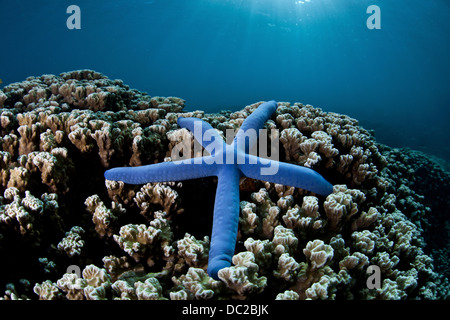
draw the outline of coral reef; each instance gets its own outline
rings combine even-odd
[[[58,75],[45,75],[5,86],[0,93],[0,253],[0,298],[9,300],[26,299],[58,300],[62,299],[101,300],[271,299],[284,300],[317,299],[450,299],[449,276],[450,243],[448,218],[450,176],[426,155],[412,150],[391,148],[377,143],[371,133],[358,125],[358,121],[347,116],[296,103],[282,102],[263,127],[280,131],[280,160],[314,169],[334,185],[333,193],[326,197],[301,189],[247,178],[240,183],[240,213],[236,247],[231,266],[219,271],[219,280],[212,279],[207,273],[216,179],[212,177],[172,183],[152,183],[133,186],[103,179],[104,170],[119,166],[139,166],[167,161],[179,142],[194,146],[195,140],[190,132],[177,126],[178,117],[197,117],[209,123],[224,138],[228,129],[237,130],[260,103],[251,104],[239,111],[207,114],[202,111],[183,112],[184,100],[173,97],[152,97],[92,70],[79,70]],[[380,282],[369,282],[372,271]]]
[[[105,179],[134,184],[186,180],[213,176],[217,177],[218,181],[214,211],[213,231],[212,231],[208,265],[208,274],[216,280],[220,279],[217,274],[220,269],[230,266],[235,249],[236,239],[239,217],[239,193],[240,177],[246,177],[284,184],[317,193],[323,196],[331,194],[333,186],[319,174],[311,169],[272,159],[265,159],[253,155],[247,150],[251,150],[256,142],[246,138],[248,134],[254,134],[267,121],[277,108],[277,103],[273,100],[261,104],[250,116],[245,119],[231,144],[226,144],[223,139],[211,125],[194,117],[178,117],[178,124],[189,129],[194,134],[195,138],[209,154],[203,157],[185,159],[181,161],[167,162],[137,167],[122,167],[111,169],[105,172]],[[205,136],[212,136],[214,143],[210,142]],[[194,129],[198,124],[201,128],[200,132]],[[269,225],[273,223],[274,219],[270,219]],[[217,145],[211,147],[211,143]]]

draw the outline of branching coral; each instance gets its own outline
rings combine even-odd
[[[266,287],[267,283],[266,277],[258,277],[257,273],[259,268],[255,261],[255,257],[253,253],[249,252],[242,252],[232,257],[234,266],[222,269],[219,272],[219,278],[230,288],[237,293],[236,298],[241,300],[244,296],[244,294],[252,294],[261,292]]]
[[[138,225],[134,224],[129,224],[121,227],[120,230],[119,235],[114,235],[113,237],[117,244],[137,262],[138,262],[145,258],[147,263],[150,267],[155,263],[154,259],[157,252],[162,250],[165,259],[169,259],[174,250],[172,246],[172,232],[170,228],[168,220],[164,218],[165,214],[162,212],[158,212],[155,219],[151,221],[149,226],[142,224]]]
[[[280,160],[312,168],[336,185],[332,194],[327,197],[284,185],[254,180],[241,190],[239,229],[233,265],[220,271],[220,281],[213,280],[206,272],[209,249],[208,225],[213,203],[206,202],[215,189],[215,179],[198,179],[189,183],[153,184],[134,186],[103,179],[103,170],[118,166],[136,166],[170,161],[175,149],[190,151],[189,157],[199,157],[204,151],[188,130],[180,128],[177,123],[178,117],[194,117],[208,122],[220,137],[225,137],[227,129],[237,130],[261,103],[255,103],[238,111],[207,114],[202,111],[183,112],[184,100],[173,97],[151,97],[92,70],[79,70],[58,75],[45,75],[5,86],[0,93],[0,258],[6,262],[10,259],[19,259],[17,264],[39,266],[21,276],[22,271],[5,264],[4,269],[14,277],[0,279],[1,295],[6,299],[256,299],[260,297],[285,300],[316,299],[449,299],[448,238],[441,230],[449,230],[447,219],[449,175],[427,156],[411,150],[391,148],[377,143],[371,133],[358,125],[357,119],[297,103],[279,103],[274,115],[264,124],[263,128],[280,130]],[[369,266],[380,268],[380,287],[371,289],[367,285]],[[62,270],[73,264],[78,264],[83,272],[62,274]],[[93,261],[103,261],[103,266],[92,265]]]
[[[187,300],[187,298],[195,299],[200,300],[213,298],[215,294],[223,289],[223,283],[219,281],[215,280],[208,276],[205,270],[191,267],[186,274],[179,277],[180,278],[173,277],[172,280],[176,286],[174,290],[181,287],[181,290],[175,291],[170,292],[170,296],[171,300]]]
[[[187,233],[183,239],[177,241],[178,255],[185,261],[187,265],[193,267],[197,267],[206,265],[208,256],[209,248],[209,239],[206,235],[203,240],[197,240],[192,236]]]
[[[148,183],[142,187],[140,191],[136,193],[134,200],[139,208],[141,209],[141,214],[147,217],[151,212],[155,211],[155,207],[162,210],[168,214],[172,212],[179,213],[183,211],[180,207],[180,200],[177,192],[167,185],[156,183]]]
[[[87,209],[92,215],[92,220],[95,225],[95,229],[100,236],[103,237],[106,235],[111,236],[114,231],[115,224],[119,216],[125,213],[126,211],[121,205],[120,203],[112,202],[112,208],[108,209],[100,199],[98,195],[94,195],[87,198],[85,202]]]
[[[66,236],[59,242],[57,246],[59,250],[66,252],[69,257],[72,257],[76,255],[80,255],[85,242],[82,238],[85,232],[81,227],[76,226],[72,227],[70,231],[66,233]]]

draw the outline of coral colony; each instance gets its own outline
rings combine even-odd
[[[224,143],[221,136],[207,123],[202,121],[198,130],[194,130],[195,124],[201,121],[197,118],[178,118],[179,127],[191,128],[194,133],[194,137],[208,150],[210,148],[212,155],[200,158],[196,163],[194,158],[186,161],[167,162],[140,167],[111,169],[104,174],[107,180],[119,180],[126,183],[143,184],[150,182],[176,181],[211,176],[218,176],[218,183],[214,211],[214,224],[209,255],[208,268],[208,275],[219,281],[218,273],[221,269],[229,267],[234,253],[239,219],[239,183],[240,177],[245,176],[253,178],[309,190],[325,196],[333,192],[333,186],[314,171],[308,168],[285,163],[281,163],[270,160],[264,165],[265,159],[244,152],[252,149],[256,141],[256,132],[276,110],[278,104],[274,101],[261,104],[250,116],[245,119],[232,144],[228,145]],[[209,135],[212,139],[204,140],[205,135]],[[245,139],[253,133],[254,139]],[[212,144],[217,145],[211,148]]]
[[[450,297],[446,256],[427,251],[427,231],[439,215],[435,205],[448,201],[448,174],[422,154],[378,144],[371,134],[350,117],[299,103],[277,102],[254,103],[238,111],[209,114],[199,111],[183,112],[184,100],[174,97],[151,97],[92,70],[78,70],[58,75],[43,75],[5,86],[0,92],[0,258],[7,263],[1,263],[0,294],[1,299],[185,300],[196,299],[442,299]],[[278,158],[262,156],[261,141],[269,142],[280,141]],[[426,207],[420,184],[435,187],[435,203]],[[272,134],[258,136],[259,151],[254,154],[251,129],[264,129]],[[237,133],[231,141],[223,142],[229,130]]]

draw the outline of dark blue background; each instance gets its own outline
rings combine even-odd
[[[187,100],[187,110],[200,109],[210,112],[226,109],[236,110],[256,101],[275,99],[279,101],[300,102],[357,118],[364,127],[375,130],[377,140],[392,146],[408,146],[450,160],[450,137],[448,129],[450,122],[450,23],[450,1],[443,0],[311,0],[302,4],[292,0],[166,0],[135,1],[117,0],[102,1],[67,0],[0,0],[0,77],[5,84],[20,81],[31,75],[55,74],[76,69],[93,69],[112,78],[119,78],[132,87],[155,96],[178,96]],[[368,30],[366,8],[373,3],[381,8],[382,30]],[[68,30],[66,9],[73,3],[81,8],[81,30]]]

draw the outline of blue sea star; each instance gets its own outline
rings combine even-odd
[[[301,166],[259,157],[249,153],[257,142],[249,138],[248,131],[258,131],[276,110],[278,104],[274,101],[269,101],[261,104],[251,115],[246,118],[231,144],[226,144],[216,130],[212,128],[210,124],[197,118],[178,118],[178,123],[180,127],[190,130],[210,155],[169,162],[165,162],[137,167],[129,167],[115,168],[105,171],[105,178],[109,180],[121,181],[131,184],[142,184],[154,182],[180,181],[217,175],[218,179],[214,209],[213,225],[207,272],[210,276],[218,281],[218,271],[230,266],[236,243],[240,208],[239,203],[239,179],[244,176],[259,180],[305,189],[324,196],[332,193],[333,186],[314,170]]]

